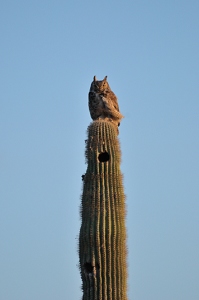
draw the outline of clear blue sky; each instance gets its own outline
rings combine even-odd
[[[81,176],[86,170],[84,151],[87,127],[91,121],[87,105],[87,94],[94,74],[100,79],[107,75],[111,87],[118,97],[121,111],[125,116],[120,128],[120,138],[122,153],[122,169],[127,200],[127,217],[129,261],[129,300],[199,300],[199,294],[199,107],[199,4],[198,0],[138,1],[26,1],[1,0],[0,16],[0,161],[0,300],[73,300],[81,299],[81,283],[78,267],[78,237],[80,225],[79,206],[82,187]]]

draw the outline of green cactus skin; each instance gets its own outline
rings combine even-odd
[[[86,149],[87,171],[83,178],[83,192],[80,212],[81,216],[81,225],[79,239],[79,249],[80,271],[82,280],[83,300],[127,300],[127,257],[125,217],[126,213],[125,206],[125,197],[123,188],[122,175],[120,169],[120,160],[121,154],[115,125],[108,121],[98,120],[91,123],[88,129],[88,139],[86,142]]]

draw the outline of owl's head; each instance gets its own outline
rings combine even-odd
[[[107,76],[105,76],[103,80],[97,80],[96,76],[94,76],[93,80],[93,84],[92,82],[94,90],[99,93],[104,91],[108,89],[110,89],[110,87],[107,80]]]
[[[98,80],[97,79],[95,75],[93,79],[94,82]],[[107,77],[106,75],[102,81],[107,81]]]

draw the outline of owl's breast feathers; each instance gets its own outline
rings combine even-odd
[[[116,95],[115,95],[111,90],[106,93],[105,94],[102,98],[105,106],[105,110],[108,117],[115,121],[119,123],[120,121],[123,117],[124,116],[120,113]]]
[[[119,111],[119,107],[116,95],[114,93],[112,90],[107,90],[102,93],[103,100],[104,98],[106,99],[110,102],[112,102],[113,107],[118,111]]]

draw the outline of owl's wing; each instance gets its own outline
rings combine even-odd
[[[103,110],[104,108],[102,99],[100,95],[92,91],[90,91],[88,95],[89,100],[88,102],[90,114],[92,119],[95,120],[99,118],[103,113]]]
[[[88,101],[89,111],[92,119],[94,120],[95,118],[95,109],[93,103],[94,105],[95,99],[95,93],[91,91],[90,91],[88,95]]]
[[[90,91],[88,95],[89,101],[89,102],[95,99],[95,93],[92,91]]]

